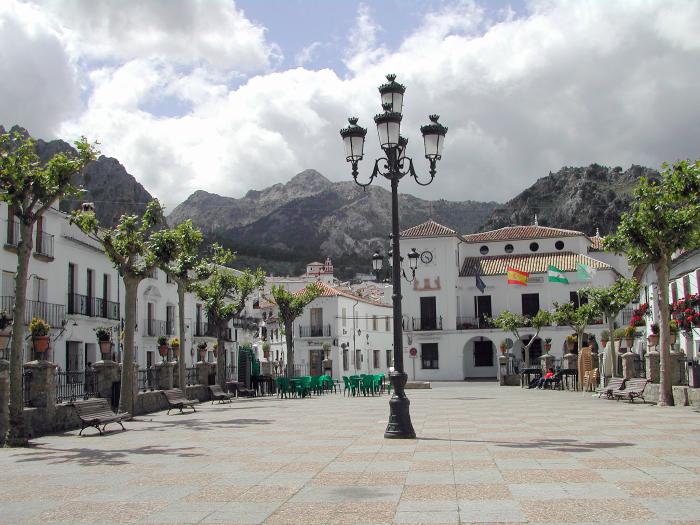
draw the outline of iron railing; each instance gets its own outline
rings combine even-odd
[[[299,337],[331,337],[331,327],[330,323],[325,325],[299,325]]]
[[[308,364],[294,364],[294,375],[291,377],[297,377],[309,375],[309,368]],[[286,363],[283,368],[278,375],[285,376],[289,376]]]
[[[633,309],[624,309],[619,313],[619,317],[621,326],[628,326],[630,323],[633,316]]]
[[[216,329],[215,325],[199,321],[201,322],[195,323],[195,337],[216,337]]]
[[[174,319],[169,319],[171,320],[166,320],[165,325],[165,329],[166,335],[173,335],[177,332],[175,332],[176,324]]]
[[[235,373],[236,368],[235,365],[227,365],[225,368],[225,380],[228,381],[233,381],[236,376]]]
[[[68,315],[74,314],[92,317],[99,317],[112,320],[120,320],[119,303],[110,301],[100,298],[92,297],[80,294],[72,293],[68,295]]]
[[[186,384],[189,385],[194,385],[198,384],[198,377],[197,368],[195,367],[189,367],[187,368],[186,369]]]
[[[92,370],[87,370],[83,371],[63,371],[57,372],[55,377],[56,393],[56,402],[61,403],[73,401],[80,399],[86,399],[99,396],[97,385],[97,374]]]
[[[42,231],[36,233],[35,253],[43,256],[53,258],[54,252],[54,235]]]
[[[155,371],[151,368],[146,369],[139,369],[138,374],[138,387],[139,391],[151,391],[155,390],[156,386],[155,375]]]
[[[413,331],[423,331],[442,330],[442,316],[435,318],[424,318],[420,317],[416,318],[412,318],[412,324],[411,326]]]
[[[479,317],[457,316],[456,319],[456,329],[461,330],[479,329],[483,329],[494,328],[493,324],[484,318]]]
[[[58,328],[63,326],[65,322],[65,305],[50,303],[39,301],[27,300],[25,312],[25,324],[29,324],[34,316],[46,321],[51,327]],[[15,296],[2,296],[0,303],[0,307],[5,310],[8,316],[12,317],[14,308],[15,300]]]
[[[151,318],[143,319],[143,336],[156,337],[168,335],[165,321]]]

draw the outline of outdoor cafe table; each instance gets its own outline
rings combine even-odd
[[[562,381],[564,389],[568,390],[570,389],[569,384],[569,377],[572,381],[571,389],[576,390],[578,389],[578,370],[575,368],[570,368],[568,369],[562,369],[560,370],[562,378]]]
[[[531,375],[534,375],[535,380],[542,375],[541,368],[537,367],[531,367],[527,368],[523,368],[521,372],[521,387],[529,386],[532,379]]]

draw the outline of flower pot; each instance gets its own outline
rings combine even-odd
[[[544,346],[544,351],[547,355],[551,349],[551,344],[549,343],[545,343]]]
[[[198,351],[199,359],[200,361],[204,361],[206,354],[206,350],[200,350]]]
[[[179,345],[173,345],[172,348],[173,354],[175,358],[179,358],[179,352],[180,348]]]
[[[648,335],[647,339],[649,346],[653,346],[654,347],[658,345],[659,338],[659,334],[651,334],[649,335]]]
[[[166,345],[160,345],[159,348],[159,355],[162,357],[166,357],[168,353],[168,346]]]
[[[601,339],[601,344],[604,349],[605,347],[609,341],[608,339]]]
[[[103,359],[108,358],[111,353],[112,344],[111,341],[98,341],[98,342]]]
[[[32,336],[33,348],[36,353],[42,354],[46,352],[49,346],[49,336]]]
[[[269,359],[270,354],[270,350],[263,350],[263,355],[265,359]],[[327,360],[327,357],[326,358]]]
[[[504,346],[501,346],[500,349],[501,354],[505,354],[507,350],[508,349]]]
[[[0,350],[4,350],[8,347],[11,336],[11,325],[7,325],[7,326],[0,330]]]
[[[625,347],[629,349],[630,349],[633,347],[634,339],[635,338],[625,338]]]

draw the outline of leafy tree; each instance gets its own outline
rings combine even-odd
[[[634,200],[629,211],[622,214],[617,231],[604,239],[603,245],[606,250],[627,255],[633,265],[651,264],[656,272],[659,291],[654,297],[659,317],[660,345],[660,385],[659,406],[673,405],[671,377],[670,346],[669,277],[673,254],[679,250],[691,250],[700,246],[700,160],[692,161],[683,160],[672,165],[663,164],[660,180],[641,179],[634,191]]]
[[[19,237],[17,247],[17,270],[15,275],[13,317],[15,321],[12,335],[10,361],[10,398],[9,415],[10,429],[8,439],[9,445],[23,445],[27,443],[23,414],[22,363],[25,329],[26,291],[30,256],[33,248],[32,234],[34,226],[50,207],[62,197],[79,194],[80,190],[71,182],[95,156],[96,152],[84,137],[75,143],[76,152],[57,153],[45,164],[40,163],[34,140],[17,132],[0,134],[0,199],[8,205],[19,225]],[[6,437],[0,436],[0,445]]]
[[[178,304],[178,330],[180,342],[180,353],[177,372],[181,389],[186,383],[186,368],[184,354],[186,347],[185,316],[185,293],[191,290],[197,278],[195,271],[202,261],[198,255],[203,240],[203,236],[200,230],[193,226],[192,221],[188,219],[173,228],[157,231],[151,237],[149,243],[156,260],[156,264],[177,284]]]
[[[614,335],[614,320],[621,311],[639,295],[639,291],[640,285],[636,279],[620,278],[607,288],[600,288],[588,287],[579,291],[588,298],[588,303],[594,307],[598,314],[602,314],[607,318],[609,334]],[[614,339],[611,339],[611,353],[613,365],[613,373],[616,373],[617,359],[615,353]]]
[[[529,366],[530,358],[529,351],[532,345],[537,338],[542,328],[551,324],[551,316],[550,312],[543,310],[539,310],[535,315],[531,317],[504,310],[496,318],[490,319],[493,324],[504,331],[512,333],[517,340],[521,340],[520,330],[526,328],[528,332],[535,330],[534,334],[524,346],[525,358],[526,366]]]
[[[155,269],[156,261],[154,254],[150,248],[149,241],[154,229],[163,222],[163,208],[157,200],[152,200],[143,215],[122,215],[118,223],[114,228],[106,229],[99,226],[94,210],[79,210],[74,212],[71,219],[82,231],[101,244],[106,254],[118,270],[125,286],[125,319],[119,411],[133,413],[134,393],[133,388],[134,338],[137,310],[137,294],[139,283]]]
[[[592,304],[584,304],[577,307],[572,303],[569,302],[561,304],[553,302],[554,310],[552,313],[552,319],[557,325],[562,326],[568,325],[573,329],[577,336],[577,341],[579,350],[583,347],[583,338],[587,326],[593,323],[600,314]]]
[[[218,346],[216,370],[217,383],[225,389],[225,366],[226,362],[225,343],[225,336],[229,322],[243,311],[246,301],[253,291],[263,286],[265,282],[265,275],[262,269],[258,269],[254,272],[247,270],[240,272],[227,267],[234,259],[234,253],[215,244],[211,258],[198,266],[197,273],[199,280],[192,285],[193,289],[199,298],[203,301],[209,322],[215,326]]]
[[[293,321],[301,315],[305,307],[320,295],[321,290],[317,284],[313,283],[308,285],[300,292],[293,294],[281,286],[273,286],[271,291],[274,301],[277,305],[279,313],[279,317],[282,321],[284,326],[284,332],[287,350],[287,375],[290,377],[294,376]]]

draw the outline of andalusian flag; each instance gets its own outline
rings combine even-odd
[[[508,267],[507,270],[508,284],[513,284],[518,285],[527,286],[529,275],[529,273],[510,267]]]
[[[580,281],[591,281],[595,271],[594,269],[587,265],[579,262],[577,262],[577,279]]]
[[[569,282],[562,271],[556,267],[552,265],[548,265],[548,282],[556,282],[564,284],[569,284]]]

